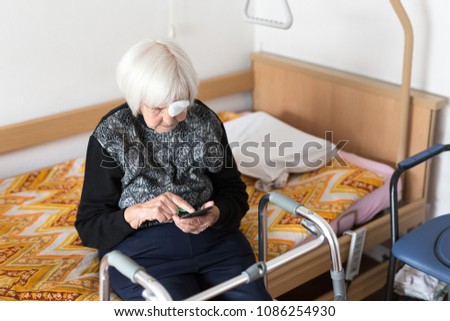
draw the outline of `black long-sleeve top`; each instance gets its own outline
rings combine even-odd
[[[126,104],[114,109],[102,119],[89,140],[87,151],[84,184],[75,224],[78,233],[84,245],[103,250],[109,250],[135,231],[124,219],[124,211],[129,206],[147,201],[169,190],[182,197],[196,208],[209,200],[213,200],[220,211],[219,219],[211,228],[225,230],[238,228],[242,218],[248,210],[247,194],[231,152],[223,125],[214,112],[197,99],[188,110],[186,120],[182,122],[171,132],[160,134],[147,127],[142,116],[134,117]]]

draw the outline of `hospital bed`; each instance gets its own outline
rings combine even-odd
[[[207,102],[217,98],[244,92],[252,92],[254,111],[262,111],[302,131],[322,138],[326,132],[333,132],[333,142],[348,141],[343,149],[354,162],[360,157],[391,168],[397,161],[397,150],[403,143],[400,139],[400,86],[266,53],[256,53],[251,56],[253,68],[201,81],[199,98]],[[73,225],[82,184],[84,159],[80,158],[14,177],[5,177],[0,180],[0,277],[2,281],[0,297],[6,300],[98,300],[98,263],[95,251],[81,246]],[[0,153],[6,153],[21,148],[92,129],[103,114],[121,101],[114,101],[52,116],[0,128]],[[277,297],[329,271],[328,252],[326,247],[319,248],[268,273],[268,288],[273,297]],[[436,112],[447,103],[447,98],[412,90],[405,146],[408,155],[424,149],[432,143]],[[389,207],[382,203],[378,208],[362,221],[357,217],[358,208],[350,215],[344,215],[350,222],[335,224],[343,262],[347,262],[352,236],[350,230],[365,229],[364,252],[389,240],[389,216],[382,214],[379,208]],[[421,165],[407,173],[403,186],[403,204],[399,210],[400,226],[406,230],[423,223],[425,216],[428,168]],[[348,290],[349,300],[360,300],[381,289],[386,278],[387,262],[382,262],[354,278]],[[255,225],[251,221],[263,192],[255,189],[255,178],[244,176],[244,181],[248,184],[250,211],[244,219],[242,228],[253,244],[255,241]],[[286,242],[280,241],[274,246],[269,244],[269,255],[280,255],[293,245],[291,240]],[[286,192],[302,174],[292,174],[282,192]],[[339,216],[359,204],[359,199],[343,210]],[[331,292],[312,299],[333,299]],[[288,217],[286,226],[291,227],[298,222]],[[383,184],[373,191],[381,190],[388,180],[384,177]],[[269,207],[268,212],[273,214],[274,209]]]

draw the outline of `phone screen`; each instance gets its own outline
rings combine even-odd
[[[191,213],[185,212],[181,212],[179,213],[179,217],[182,219],[194,217],[199,216],[206,215],[208,211],[213,207],[211,206],[196,211]]]

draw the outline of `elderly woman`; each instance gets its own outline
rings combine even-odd
[[[90,137],[87,151],[84,186],[75,225],[84,245],[98,249],[100,258],[111,250],[119,250],[142,266],[166,288],[174,300],[181,300],[236,276],[255,262],[254,255],[248,242],[239,229],[240,221],[248,209],[245,187],[234,162],[223,125],[212,110],[195,98],[197,94],[198,80],[189,58],[175,43],[161,41],[143,41],[132,47],[120,61],[117,73],[118,83],[127,103],[114,109],[104,116]],[[232,289],[217,298],[223,300],[272,300],[261,280]],[[123,300],[141,300],[142,289],[112,268],[110,285]],[[196,209],[210,207],[205,215],[188,218],[179,218],[179,211],[192,212]]]

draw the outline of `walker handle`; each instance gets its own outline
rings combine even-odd
[[[299,206],[304,206],[300,203],[299,203],[291,198],[277,192],[272,192],[269,197],[269,201],[274,204],[287,211],[296,215],[296,211]]]
[[[119,251],[115,250],[108,254],[108,264],[115,267],[118,271],[130,279],[134,283],[136,283],[135,278],[135,274],[141,271],[145,271],[145,269],[130,258]]]

